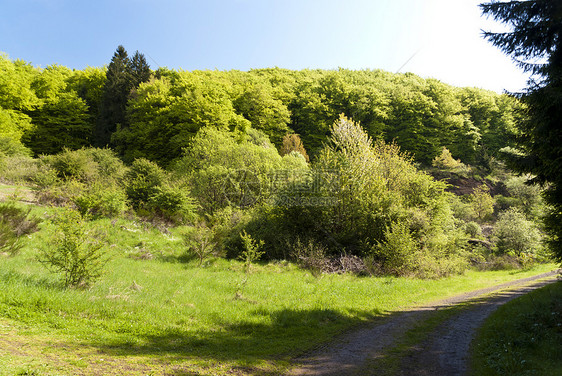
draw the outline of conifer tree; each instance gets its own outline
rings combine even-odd
[[[485,32],[484,36],[504,52],[509,55],[526,71],[532,74],[527,91],[519,96],[527,105],[525,120],[520,123],[522,134],[519,140],[520,153],[510,153],[508,159],[511,166],[521,173],[529,173],[534,176],[532,182],[544,185],[546,189],[546,198],[551,208],[546,220],[546,227],[551,237],[551,247],[559,261],[562,261],[562,40],[562,0],[527,0],[523,1],[492,2],[480,5],[483,13],[511,27],[511,31],[498,33]]]
[[[104,86],[99,116],[96,126],[95,142],[98,146],[103,147],[109,144],[111,135],[117,128],[117,124],[126,125],[126,107],[129,94],[134,85],[132,76],[131,63],[124,47],[119,45],[108,67],[106,75],[106,81]]]
[[[137,50],[133,56],[130,60],[130,64],[133,83],[133,87],[138,87],[139,84],[146,82],[150,79],[151,73],[150,67],[147,62],[145,56]]]

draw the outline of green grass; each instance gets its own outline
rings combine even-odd
[[[562,282],[559,281],[518,298],[502,306],[490,316],[479,330],[472,351],[472,374],[478,375],[562,375]]]
[[[42,375],[71,375],[77,371],[108,374],[162,374],[171,370],[181,370],[182,374],[227,374],[234,369],[241,373],[250,368],[255,372],[277,374],[286,368],[290,359],[357,325],[409,306],[425,303],[464,292],[552,270],[554,265],[541,265],[526,271],[467,272],[463,275],[436,280],[384,277],[370,278],[347,275],[327,275],[317,278],[289,263],[281,262],[255,265],[251,274],[246,275],[240,262],[217,259],[206,262],[202,268],[196,267],[197,261],[185,262],[179,228],[166,235],[149,226],[123,219],[100,219],[90,224],[106,232],[111,259],[101,280],[88,290],[64,289],[58,275],[51,275],[36,259],[39,248],[47,245],[52,234],[52,226],[46,221],[41,224],[41,231],[30,236],[22,252],[14,257],[0,256],[0,374],[31,372]],[[53,215],[57,209],[36,206],[33,213],[43,217]],[[154,259],[144,260],[131,258],[149,252]]]

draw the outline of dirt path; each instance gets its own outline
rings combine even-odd
[[[405,333],[430,316],[436,310],[450,308],[459,303],[470,302],[470,306],[439,325],[427,338],[413,347],[396,372],[400,375],[464,375],[467,371],[467,355],[470,343],[476,330],[482,323],[497,307],[518,296],[557,280],[557,271],[539,275],[510,282],[460,295],[425,306],[414,308],[408,311],[392,315],[369,327],[347,334],[328,346],[321,348],[297,361],[299,366],[290,372],[291,376],[312,375],[378,375],[388,373],[381,361],[387,356],[386,352],[404,338]]]

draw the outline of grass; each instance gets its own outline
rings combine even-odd
[[[163,373],[210,375],[255,373],[262,374],[278,374],[287,368],[290,359],[329,340],[334,336],[353,327],[409,306],[426,303],[464,292],[552,270],[554,265],[541,265],[526,271],[467,272],[463,275],[435,280],[386,277],[368,278],[349,275],[327,275],[317,278],[289,263],[279,262],[255,265],[247,275],[242,262],[213,259],[198,268],[197,261],[185,262],[180,227],[164,234],[148,225],[123,219],[99,219],[89,224],[106,232],[111,260],[106,266],[106,275],[89,290],[64,289],[59,276],[50,274],[36,259],[39,248],[46,246],[52,236],[52,227],[47,220],[41,224],[41,230],[28,238],[22,252],[14,257],[0,256],[0,374],[34,374],[42,375],[103,374],[158,375]],[[47,218],[57,212],[54,208],[34,207],[34,214]]]
[[[472,374],[480,375],[562,375],[562,280],[518,298],[502,306],[490,316],[479,330],[472,351]]]

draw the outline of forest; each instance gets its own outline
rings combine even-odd
[[[84,218],[132,216],[159,226],[183,226],[187,254],[202,260],[215,256],[256,260],[290,260],[317,272],[352,272],[433,277],[459,273],[472,265],[481,268],[524,267],[548,259],[548,250],[541,245],[544,237],[539,220],[544,210],[539,187],[525,185],[526,177],[512,175],[501,162],[501,153],[513,147],[519,132],[516,125],[524,115],[524,105],[512,96],[470,87],[459,88],[409,73],[395,74],[378,70],[291,70],[276,68],[241,71],[186,71],[163,68],[152,70],[141,52],[130,57],[123,46],[119,46],[107,67],[74,70],[57,64],[38,69],[27,62],[0,56],[0,168],[3,182],[24,182],[33,186],[41,204],[69,207]],[[16,249],[18,234],[8,223],[3,247]],[[88,282],[78,277],[69,284]]]

